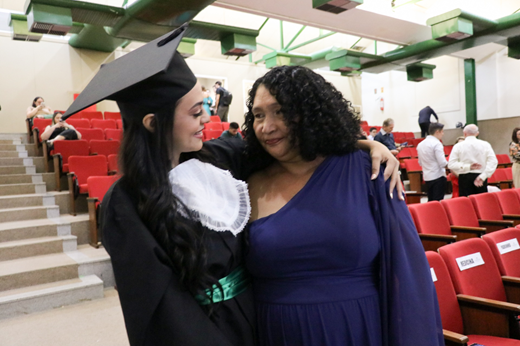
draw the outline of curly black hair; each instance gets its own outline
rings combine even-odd
[[[274,68],[256,81],[249,93],[247,103],[248,111],[245,115],[245,122],[243,128],[246,140],[246,153],[252,159],[266,163],[274,160],[264,149],[256,137],[254,130],[254,116],[252,110],[257,90],[261,84],[267,88],[280,105],[285,123],[289,128],[291,144],[299,146],[300,154],[304,160],[313,161],[317,156],[342,155],[354,151],[360,131],[360,119],[354,112],[350,102],[343,97],[342,93],[320,75],[305,67],[299,66],[281,66]]]

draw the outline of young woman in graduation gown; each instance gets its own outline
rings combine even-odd
[[[103,243],[110,254],[130,345],[135,346],[156,346],[169,345],[192,346],[250,346],[256,343],[256,325],[251,288],[243,263],[246,248],[244,230],[250,215],[249,199],[245,180],[251,167],[243,161],[243,141],[216,139],[206,143],[202,149],[202,130],[209,117],[202,109],[202,95],[200,86],[180,55],[174,51],[182,36],[183,28],[162,37],[104,66],[66,113],[64,118],[102,99],[116,100],[123,118],[124,133],[120,154],[121,177],[106,194],[101,205],[100,228],[103,233]],[[375,165],[390,158],[391,154],[375,146],[372,153]],[[395,164],[388,171],[395,172]]]

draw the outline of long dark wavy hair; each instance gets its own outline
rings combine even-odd
[[[193,294],[204,294],[204,289],[212,286],[216,281],[207,271],[207,252],[204,245],[205,229],[193,216],[189,209],[182,203],[172,191],[172,187],[168,175],[172,167],[173,133],[175,105],[170,105],[154,113],[153,124],[154,134],[147,130],[142,123],[142,116],[125,116],[124,131],[120,152],[120,165],[122,173],[121,183],[136,198],[138,215],[157,241],[167,253],[170,258],[182,284]],[[121,112],[133,112],[122,108]]]
[[[249,93],[247,104],[248,111],[245,115],[245,122],[243,128],[246,139],[246,154],[257,161],[266,162],[275,160],[263,149],[254,132],[254,115],[252,110],[257,90],[262,85],[272,94],[280,105],[285,123],[289,128],[291,144],[299,146],[300,154],[304,160],[311,161],[318,156],[341,155],[351,152],[355,149],[360,129],[360,119],[354,112],[350,102],[343,97],[342,93],[320,75],[305,67],[299,66],[282,66],[274,68],[256,81]]]
[[[35,109],[36,105],[36,101],[41,98],[43,101],[43,98],[39,96],[38,96],[34,98],[32,103],[32,107],[34,107]]]

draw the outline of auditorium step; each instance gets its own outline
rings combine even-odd
[[[42,157],[17,158],[4,158],[0,157],[0,167],[9,166],[35,166],[37,172],[43,172],[44,170],[44,158]],[[8,173],[0,173],[1,174],[10,174]]]
[[[0,223],[7,222],[26,220],[42,219],[49,218],[56,218],[60,216],[59,207],[55,205],[50,206],[38,206],[15,208],[10,208],[0,209]]]
[[[27,158],[28,156],[28,155],[27,151],[4,151],[0,150],[0,157],[7,158]]]
[[[41,311],[48,310],[85,301],[102,298],[104,297],[103,288],[103,281],[95,275],[89,275],[78,278],[45,284],[14,290],[4,292],[0,292],[0,319],[9,318]]]
[[[29,166],[17,165],[13,165],[15,166],[0,166],[0,175],[9,175],[16,174],[14,175],[21,174],[35,174],[36,172],[36,166],[33,165]]]
[[[43,183],[37,183],[15,184],[8,184],[0,185],[0,196],[26,194],[37,193],[41,194],[46,192],[46,184],[42,182]]]
[[[5,242],[0,243],[0,261],[5,261],[28,257],[69,251],[73,251],[77,249],[77,244],[75,236],[68,235],[64,236],[44,237],[20,240]]]
[[[0,175],[0,185],[13,184],[18,184],[23,183],[21,184],[34,183],[43,183],[43,174],[50,175],[53,179],[55,174],[51,173],[38,173],[36,174],[18,174]]]

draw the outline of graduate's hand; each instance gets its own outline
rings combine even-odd
[[[381,163],[386,163],[386,167],[384,173],[384,178],[386,182],[390,177],[390,186],[389,193],[391,198],[393,198],[393,192],[394,188],[397,188],[399,199],[404,201],[404,193],[403,186],[400,179],[399,168],[399,162],[386,146],[376,141],[364,140],[359,140],[358,144],[361,149],[369,151],[372,162],[372,174],[371,178],[372,180],[376,179],[379,173]]]

